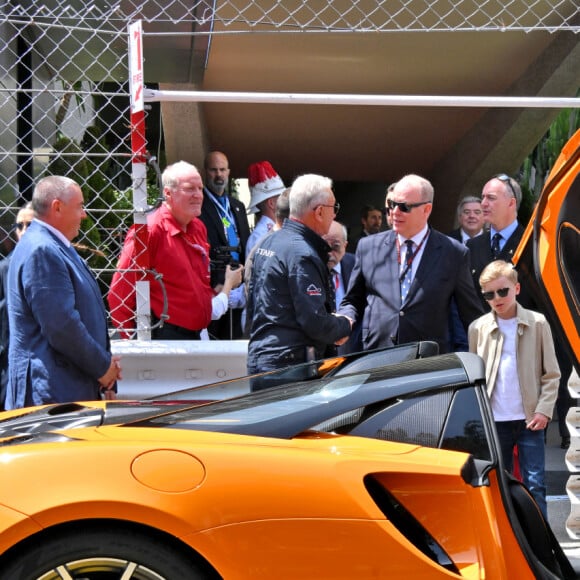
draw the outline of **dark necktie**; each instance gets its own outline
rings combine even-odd
[[[334,282],[334,286],[335,290],[339,288],[340,284],[339,273],[334,269],[332,269],[333,278]]]
[[[500,241],[502,238],[501,234],[497,233],[495,233],[492,238],[491,250],[493,259],[494,260],[498,259],[500,252]]]
[[[403,303],[406,298],[411,285],[412,279],[412,270],[413,252],[413,248],[414,242],[411,240],[406,240],[405,243],[406,246],[405,259],[403,263],[403,272],[405,272],[405,275],[401,282],[401,302]]]
[[[335,269],[331,269],[330,291],[331,295],[331,302],[333,306],[333,310],[334,312],[337,305],[336,303],[337,301],[336,291],[338,287],[338,273]]]

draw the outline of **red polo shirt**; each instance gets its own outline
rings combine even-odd
[[[213,291],[210,286],[209,253],[206,227],[200,219],[195,218],[188,224],[187,231],[183,231],[166,206],[163,205],[149,216],[147,245],[149,256],[149,268],[162,275],[161,281],[167,294],[169,323],[190,330],[200,330],[207,327],[211,319]],[[135,230],[133,226],[129,231],[118,264],[118,271],[114,274],[108,298],[112,318],[115,326],[128,330],[135,328],[135,282],[139,273],[133,271],[123,272],[136,267]],[[163,311],[163,293],[161,284],[149,273],[151,309],[154,315],[159,318]]]

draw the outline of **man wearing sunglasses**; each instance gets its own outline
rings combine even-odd
[[[365,349],[381,347],[421,340],[432,340],[439,344],[440,352],[448,352],[448,324],[451,299],[455,299],[464,328],[483,313],[470,274],[468,250],[460,243],[429,227],[428,222],[433,203],[433,188],[430,182],[417,175],[407,175],[397,182],[390,197],[386,200],[392,221],[392,229],[361,240],[356,251],[356,261],[347,292],[339,312],[356,321],[362,319],[362,338]]]
[[[481,206],[484,221],[489,224],[489,230],[480,235],[467,241],[467,245],[471,253],[471,269],[474,285],[477,289],[479,282],[479,278],[486,265],[497,259],[510,262],[524,232],[524,227],[517,221],[517,213],[522,198],[521,189],[517,181],[505,174],[498,174],[490,179],[484,186],[482,192]],[[481,304],[485,311],[489,311],[489,305],[481,297]],[[526,299],[525,293],[520,297],[526,307],[531,306]]]
[[[4,410],[4,404],[8,379],[8,355],[9,335],[8,320],[7,297],[7,277],[11,254],[0,260],[0,410]],[[21,239],[34,217],[34,212],[29,202],[17,212],[14,230],[17,242]]]

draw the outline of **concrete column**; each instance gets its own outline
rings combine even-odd
[[[182,160],[192,163],[201,170],[208,145],[207,131],[204,117],[203,104],[194,102],[183,103],[161,102],[161,114],[167,159],[167,164]],[[187,83],[164,83],[159,85],[160,90],[175,90],[194,91],[200,89],[196,85]]]

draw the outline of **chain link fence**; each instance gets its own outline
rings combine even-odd
[[[15,214],[31,197],[35,182],[46,173],[71,176],[83,189],[88,217],[78,241],[78,250],[95,271],[104,295],[108,290],[126,233],[134,220],[128,58],[128,24],[143,20],[145,52],[148,38],[159,36],[205,36],[221,34],[360,32],[480,31],[509,30],[578,31],[576,0],[548,1],[496,1],[358,0],[309,0],[143,1],[21,0],[12,2],[0,1],[0,176],[0,253],[7,254],[14,245]],[[148,174],[148,202],[153,205],[159,193],[155,170]],[[146,127],[159,124],[158,111],[150,105],[146,114]],[[148,143],[148,150],[160,151],[160,142]]]

